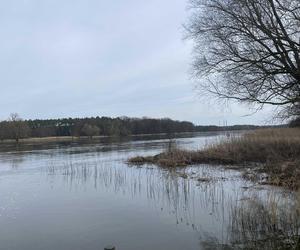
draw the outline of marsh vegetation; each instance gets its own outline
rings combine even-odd
[[[154,156],[141,157],[139,156],[131,158],[127,161],[131,164],[155,164],[164,167],[170,168],[198,164],[222,164],[230,168],[234,167],[245,171],[245,176],[248,177],[265,173],[264,183],[279,185],[295,189],[299,188],[300,182],[300,128],[283,128],[281,129],[270,129],[258,130],[246,133],[241,136],[234,136],[212,144],[201,150],[189,150],[181,149],[175,146],[169,147],[163,152]]]

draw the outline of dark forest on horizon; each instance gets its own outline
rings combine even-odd
[[[205,126],[199,126],[195,125],[191,122],[174,120],[167,118],[160,119],[146,118],[139,118],[119,117],[115,118],[105,117],[77,118],[51,119],[22,120],[17,114],[12,114],[8,120],[0,122],[0,140],[11,139],[18,140],[23,138],[36,137],[49,137],[72,136],[76,137],[85,136],[91,137],[96,136],[124,136],[144,134],[159,134],[161,133],[170,134],[186,132],[202,132],[213,131],[236,130],[246,130],[258,128],[262,126],[246,125],[222,126],[211,125]]]

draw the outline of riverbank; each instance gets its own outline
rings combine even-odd
[[[164,152],[155,156],[141,157],[137,156],[128,160],[129,164],[139,165],[144,164],[155,164],[162,167],[171,168],[181,167],[198,164],[213,164],[224,165],[230,168],[237,168],[245,172],[244,177],[253,179],[258,178],[264,173],[266,176],[263,181],[264,184],[270,184],[287,187],[291,189],[298,189],[300,186],[300,128],[281,128],[279,129],[262,129],[246,133],[242,136],[229,138],[223,141],[209,146],[202,150],[194,151],[183,150],[174,146],[170,147]]]
[[[0,144],[12,143],[25,143],[46,142],[44,143],[51,142],[64,142],[80,140],[95,139],[105,138],[109,136],[94,136],[91,138],[87,136],[75,137],[77,136],[59,136],[55,137],[34,137],[19,139],[18,142],[15,141],[17,140],[11,139],[0,140]]]
[[[44,143],[53,142],[67,142],[71,141],[88,140],[97,140],[105,138],[139,138],[146,137],[159,136],[163,137],[167,139],[178,137],[184,137],[197,134],[205,134],[218,133],[223,132],[221,131],[208,131],[204,132],[181,132],[169,134],[165,133],[145,134],[135,134],[119,136],[113,135],[109,136],[107,135],[91,136],[93,137],[87,136],[63,136],[41,137],[32,137],[20,139],[19,138],[18,142],[14,139],[8,139],[0,140],[0,145],[2,144],[29,143],[41,143],[46,142]],[[238,133],[241,131],[237,130],[233,130],[235,131],[223,131],[225,133],[229,132],[234,133]]]
[[[0,140],[0,144],[10,143],[27,143],[42,142],[48,143],[46,142],[66,142],[70,141],[89,140],[97,140],[105,138],[120,138],[120,136],[107,136],[101,135],[103,136],[91,136],[93,137],[87,136],[67,136],[47,137],[33,137],[20,139],[18,140],[20,141],[16,142],[16,140],[10,139]],[[168,134],[162,133],[160,134],[139,134],[135,135],[121,136],[122,138],[129,137],[137,137],[161,135],[162,136]],[[179,134],[185,134],[185,132],[181,133]]]

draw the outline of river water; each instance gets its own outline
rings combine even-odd
[[[70,142],[11,145],[2,146],[2,153],[0,153],[0,250],[101,250],[107,245],[115,245],[117,250],[152,250],[156,249],[169,250],[212,249],[230,249],[237,240],[237,230],[241,213],[236,211],[244,201],[256,199],[266,204],[270,197],[275,201],[286,199],[290,200],[290,193],[283,190],[258,185],[242,178],[242,172],[226,169],[221,166],[198,165],[172,171],[149,165],[140,167],[126,165],[126,161],[130,156],[155,154],[164,150],[169,140],[161,136],[143,136],[120,140],[106,138],[92,141],[84,140]],[[175,140],[180,148],[198,149],[224,139],[225,135],[221,133],[199,133],[182,135]],[[238,237],[240,241],[248,239]]]

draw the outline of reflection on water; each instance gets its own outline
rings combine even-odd
[[[234,245],[242,246],[248,249],[296,249],[300,231],[300,221],[299,214],[296,208],[296,204],[288,199],[271,194],[263,200],[257,197],[244,201],[232,210],[232,225],[230,237],[231,243]]]
[[[258,186],[242,179],[240,173],[232,170],[225,170],[221,167],[212,167],[205,165],[167,171],[150,165],[142,168],[127,166],[125,162],[128,157],[137,154],[152,154],[163,150],[169,140],[162,138],[148,138],[148,140],[76,143],[44,146],[39,150],[26,147],[18,151],[11,151],[0,154],[0,235],[1,249],[103,249],[103,245],[114,244],[119,249],[232,249],[295,249],[299,233],[299,210],[293,195],[278,189]],[[178,139],[179,147],[198,148],[221,138],[213,134],[202,136]]]
[[[116,163],[109,164],[92,162],[88,164],[80,163],[71,163],[60,166],[55,166],[51,165],[46,169],[47,179],[51,182],[62,182],[68,189],[77,188],[80,186],[89,186],[92,184],[95,189],[110,191],[114,193],[119,193],[127,197],[133,197],[140,196],[146,198],[161,209],[173,215],[177,224],[181,223],[192,226],[195,231],[202,224],[196,225],[196,218],[200,210],[208,215],[214,216],[216,220],[224,221],[224,185],[230,186],[230,181],[226,184],[223,180],[236,177],[233,172],[216,171],[208,166],[196,167],[191,167],[184,172],[190,172],[187,177],[183,178],[182,170],[174,171],[170,171],[162,170],[153,166],[149,166],[144,168],[134,167],[127,168],[123,166],[118,167]],[[197,182],[199,176],[210,176],[212,179],[208,182]],[[232,198],[237,194],[233,192],[226,199]],[[231,188],[236,189],[233,185]]]
[[[299,249],[300,245],[300,224],[299,211],[297,202],[293,202],[290,198],[277,196],[270,192],[267,197],[262,198],[254,197],[241,201],[232,208],[231,213],[231,218],[228,230],[228,242],[225,244],[219,242],[217,238],[210,237],[200,243],[204,249],[275,249]]]

